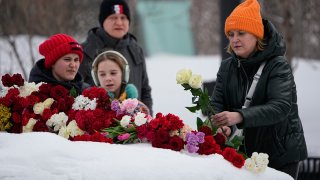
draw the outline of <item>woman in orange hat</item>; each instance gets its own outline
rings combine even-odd
[[[74,87],[76,89],[78,94],[81,94],[82,90],[90,86],[84,83],[81,76],[78,72],[80,64],[83,59],[83,50],[80,44],[70,36],[65,34],[55,34],[40,44],[39,49],[40,54],[44,56],[44,59],[40,59],[34,66],[31,70],[29,77],[29,82],[33,82],[37,83],[44,82],[49,83],[55,85],[61,85],[70,90]]]
[[[228,52],[232,56],[222,61],[217,76],[216,87],[212,97],[212,101],[217,113],[211,116],[211,122],[215,125],[221,127],[232,127],[234,133],[235,126],[242,131],[245,138],[242,149],[249,157],[254,152],[261,152],[269,154],[269,166],[286,173],[297,179],[299,162],[307,158],[307,149],[302,126],[298,111],[296,86],[291,68],[284,56],[286,51],[285,42],[270,21],[261,19],[260,6],[257,0],[247,0],[237,6],[226,20],[225,25],[225,33],[229,40]]]

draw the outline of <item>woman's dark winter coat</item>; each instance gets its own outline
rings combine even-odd
[[[84,83],[80,74],[78,72],[77,75],[76,74],[75,79],[72,81],[64,82],[66,81],[58,81],[52,74],[51,69],[46,69],[44,65],[44,59],[42,59],[38,61],[31,70],[30,72],[29,79],[28,81],[37,83],[44,82],[55,85],[61,85],[65,87],[66,89],[70,90],[73,88],[75,88],[77,92],[77,94],[81,94],[83,90],[91,86],[87,85],[89,84]]]
[[[138,99],[148,106],[151,111],[152,109],[152,105],[151,88],[149,85],[149,81],[146,69],[146,64],[142,48],[138,45],[134,36],[129,33],[122,39],[117,39],[113,38],[105,32],[103,28],[99,27],[90,30],[87,37],[86,41],[82,44],[84,49],[84,58],[79,70],[80,73],[84,79],[84,81],[88,83],[92,86],[94,86],[93,80],[91,76],[92,63],[96,55],[104,49],[110,49],[115,50],[121,53],[127,60],[129,64],[130,70],[130,74],[129,83],[134,84],[137,88],[139,93]]]
[[[243,118],[243,122],[237,125],[240,129],[244,128],[245,142],[244,149],[249,157],[254,152],[261,152],[269,154],[269,167],[278,168],[292,162],[297,162],[307,158],[307,149],[302,126],[298,111],[296,86],[291,68],[284,56],[286,50],[285,43],[282,37],[268,20],[264,20],[264,39],[266,46],[263,51],[258,51],[254,53],[246,59],[239,59],[233,53],[230,58],[223,60],[217,75],[217,80],[212,102],[217,112],[228,111],[235,111],[240,113]],[[242,109],[246,95],[251,85],[254,75],[263,61],[267,61],[259,81],[257,85],[249,108]]]

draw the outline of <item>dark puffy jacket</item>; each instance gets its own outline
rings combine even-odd
[[[83,78],[85,82],[89,83],[92,87],[95,85],[92,78],[91,73],[91,69],[92,63],[96,55],[103,49],[112,49],[117,51],[121,53],[127,60],[129,64],[130,70],[130,74],[129,83],[133,84],[137,87],[138,91],[138,99],[148,106],[152,113],[152,103],[151,88],[149,84],[149,81],[146,68],[146,64],[142,48],[138,45],[133,35],[129,33],[122,39],[117,39],[113,38],[106,33],[101,27],[92,29],[88,32],[88,36],[86,40],[83,44],[84,54],[84,58],[83,62],[80,66],[79,71]]]
[[[80,74],[78,73],[73,81],[63,82],[65,81],[59,81],[53,77],[52,73],[50,69],[46,69],[44,65],[44,59],[42,59],[38,61],[31,70],[29,76],[29,82],[33,82],[37,83],[44,82],[55,85],[61,85],[65,87],[65,88],[69,90],[73,88],[73,87],[77,90],[77,94],[81,94],[83,90],[89,87],[90,87],[89,84],[84,83]]]
[[[276,30],[274,26],[268,21],[264,20],[265,41],[267,45],[264,50],[253,53],[249,58],[242,60],[237,58],[234,54],[230,58],[223,60],[217,75],[217,80],[212,102],[217,112],[228,111],[235,111],[240,113],[243,117],[243,122],[237,125],[240,129],[244,128],[245,142],[245,150],[247,155],[251,156],[252,152],[263,152],[269,155],[269,167],[278,168],[292,162],[297,162],[307,158],[307,150],[302,126],[298,112],[296,85],[294,79],[291,68],[284,56],[286,50],[284,41],[282,37]],[[250,107],[245,109],[241,109],[248,91],[251,85],[254,75],[263,61],[267,61],[259,81],[256,87]]]

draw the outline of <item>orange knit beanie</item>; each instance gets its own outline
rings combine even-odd
[[[226,20],[225,25],[225,33],[228,37],[229,30],[240,30],[248,32],[254,35],[260,39],[263,39],[264,33],[264,27],[262,22],[262,18],[260,12],[260,6],[257,0],[246,0],[246,1],[238,5],[229,16]]]

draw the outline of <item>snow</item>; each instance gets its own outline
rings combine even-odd
[[[177,152],[170,150],[154,148],[147,144],[135,144],[127,145],[111,144],[91,142],[73,142],[51,133],[38,132],[18,134],[0,133],[0,179],[7,180],[41,180],[45,179],[56,180],[98,180],[102,179],[115,180],[133,179],[146,180],[158,180],[162,179],[171,180],[208,180],[217,179],[222,180],[237,179],[284,180],[288,180],[292,179],[289,175],[268,167],[263,173],[256,174],[243,168],[239,169],[235,167],[220,155],[201,156],[193,155],[183,152]]]

